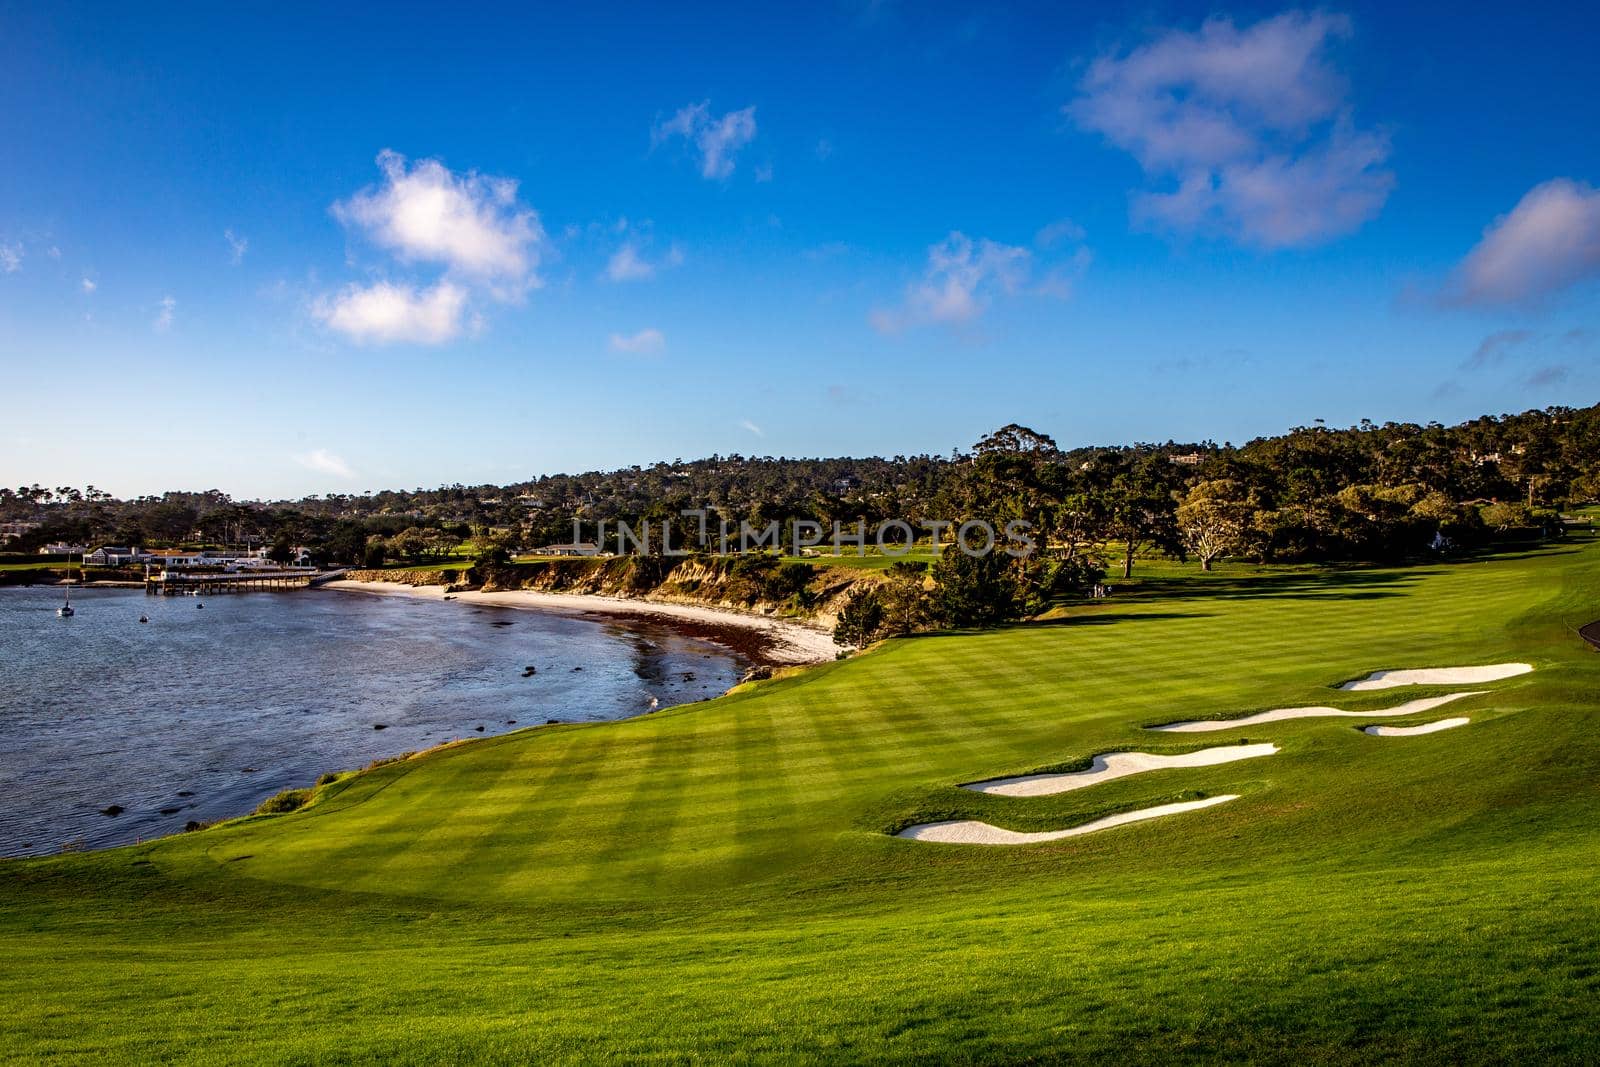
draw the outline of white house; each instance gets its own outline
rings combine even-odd
[[[101,566],[121,566],[134,564],[142,561],[143,555],[137,547],[103,546],[84,555],[84,565]]]
[[[600,548],[594,543],[579,542],[570,544],[554,544],[537,547],[533,551],[533,555],[593,557],[600,554]]]

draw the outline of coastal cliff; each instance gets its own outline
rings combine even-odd
[[[613,597],[655,603],[697,606],[771,618],[791,619],[831,629],[843,605],[855,591],[880,584],[882,576],[870,571],[805,563],[782,563],[768,556],[703,556],[678,559],[642,556],[559,559],[454,569],[400,569],[351,571],[347,577],[352,580],[491,592],[518,590]]]

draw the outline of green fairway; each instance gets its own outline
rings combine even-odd
[[[1574,632],[1600,616],[1600,543],[1589,534],[1482,562],[1384,569],[1139,566],[1127,591],[1045,622],[978,634],[918,637],[713,701],[617,723],[536,728],[451,748],[335,782],[307,809],[105,853],[0,863],[0,1053],[12,1059],[329,1062],[843,1058],[993,1061],[1094,1056],[1141,1063],[1193,1059],[1325,1061],[1595,1061],[1600,1051],[1600,659]],[[1462,686],[1342,693],[1329,687],[1375,670],[1513,662],[1537,668],[1403,723],[1469,715],[1470,725],[1421,737],[1369,737],[1358,728],[1391,719],[1301,719],[1201,734],[1149,733],[1144,726],[1310,704],[1371,711]],[[959,782],[1078,765],[1105,751],[1182,752],[1243,741],[1278,743],[1276,756],[1136,775],[1054,796],[1015,799],[958,789]],[[970,818],[1017,830],[1060,829],[1111,813],[1225,793],[1240,797],[1215,807],[1041,845],[991,847],[906,841],[889,833],[914,822]]]
[[[787,563],[803,563],[825,568],[837,567],[852,570],[886,570],[897,562],[931,565],[939,558],[931,549],[921,546],[897,555],[885,554],[873,548],[869,548],[860,555],[848,546],[836,553],[828,546],[820,550],[817,556],[782,555],[781,560]]]

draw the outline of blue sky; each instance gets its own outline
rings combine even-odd
[[[318,9],[0,5],[0,366],[9,400],[0,419],[0,483],[95,484],[119,493],[216,487],[247,497],[488,481],[719,453],[822,455],[946,451],[1015,420],[1074,444],[1162,438],[1240,440],[1317,420],[1441,420],[1596,399],[1600,268],[1600,15],[1550,7],[1339,7],[882,4],[576,5],[438,10],[394,4],[335,16]]]

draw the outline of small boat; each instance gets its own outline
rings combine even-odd
[[[57,616],[64,618],[75,616],[75,610],[70,603],[70,575],[68,581],[64,589],[64,604],[57,609]]]
[[[147,615],[141,614],[138,621],[141,623],[148,623],[148,619]]]

